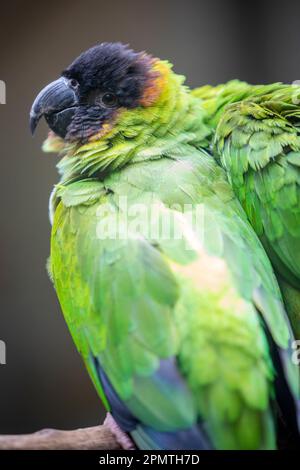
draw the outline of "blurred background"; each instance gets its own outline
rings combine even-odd
[[[280,81],[291,82],[300,78],[299,50],[300,42],[300,4],[291,0],[280,3],[266,0],[243,2],[239,0],[104,0],[40,2],[28,0],[1,2],[0,13],[0,78],[7,83],[7,105],[0,105],[1,205],[0,258],[0,340],[5,340],[7,347],[7,365],[0,365],[0,433],[31,432],[44,427],[72,428],[99,424],[103,418],[103,410],[69,335],[45,267],[49,251],[50,226],[48,220],[48,199],[52,186],[57,180],[56,157],[42,154],[40,146],[47,133],[46,124],[39,126],[35,140],[31,136],[28,129],[28,115],[31,104],[38,91],[46,84],[56,78],[65,67],[82,51],[98,42],[117,41],[128,43],[137,50],[146,50],[159,57],[169,59],[179,73],[186,75],[188,85],[193,86],[209,83],[214,84],[237,78],[255,83]]]

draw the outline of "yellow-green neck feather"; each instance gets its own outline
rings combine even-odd
[[[184,77],[176,74],[171,69],[171,65],[162,61],[156,61],[154,66],[157,70],[158,76],[159,95],[153,103],[130,110],[120,110],[118,117],[111,128],[107,125],[95,139],[83,145],[67,144],[52,136],[44,144],[43,151],[59,151],[63,156],[57,167],[62,177],[62,183],[84,178],[100,176],[109,172],[120,168],[130,162],[135,162],[167,156],[177,152],[179,148],[183,149],[184,145],[207,146],[210,130],[204,123],[204,113],[199,99],[191,94],[189,89],[183,85]],[[151,90],[146,99],[151,100]]]

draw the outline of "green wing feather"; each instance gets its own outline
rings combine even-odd
[[[251,223],[260,237],[277,271],[294,289],[299,290],[300,286],[300,141],[299,128],[300,108],[298,104],[300,87],[276,84],[271,92],[267,87],[264,93],[257,96],[254,92],[250,98],[226,108],[217,128],[215,140],[215,147],[217,156],[228,173],[230,181],[249,217]],[[298,311],[298,319],[294,321],[295,330],[300,336],[300,315]]]
[[[182,143],[175,156],[131,165],[106,177],[103,182],[76,182],[56,188],[53,206],[55,211],[51,247],[51,271],[64,315],[78,349],[82,355],[102,399],[106,402],[100,381],[93,364],[93,358],[97,358],[115,389],[130,411],[143,423],[163,432],[187,428],[199,420],[203,420],[215,448],[274,448],[275,434],[271,403],[274,392],[274,370],[260,315],[264,318],[277,345],[286,355],[287,378],[293,391],[298,390],[299,379],[296,367],[292,367],[288,352],[291,337],[272,269],[263,249],[248,223],[227,182],[223,171],[209,155]],[[167,380],[155,381],[155,375],[161,360],[175,357],[185,383],[172,388]],[[140,204],[149,209],[154,203],[156,210],[151,232],[136,204]],[[162,237],[157,229],[166,219],[171,220],[171,237]],[[183,203],[189,205],[188,213],[182,212]],[[117,232],[111,237],[112,226]],[[196,226],[190,222],[196,217]],[[129,214],[131,223],[127,226]]]
[[[257,97],[276,90],[280,84],[262,85],[254,85],[238,80],[231,80],[229,82],[215,86],[207,85],[197,88],[191,91],[191,94],[201,100],[201,107],[205,113],[205,117],[204,121],[212,131],[212,136],[225,110],[230,104],[239,102],[255,95]]]

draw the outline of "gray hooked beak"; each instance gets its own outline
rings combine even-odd
[[[69,86],[69,81],[64,77],[62,77],[48,85],[38,94],[32,106],[30,113],[30,127],[32,134],[34,133],[40,118],[44,115],[49,127],[58,135],[63,138],[65,137],[69,125],[78,105],[78,99],[75,90]]]

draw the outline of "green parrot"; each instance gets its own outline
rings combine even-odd
[[[115,433],[124,432],[140,449],[275,449],[284,433],[294,444],[299,438],[299,370],[293,356],[294,339],[271,263],[227,180],[226,173],[209,151],[213,130],[206,121],[207,113],[200,99],[184,85],[184,77],[174,73],[170,64],[143,53],[138,53],[119,43],[103,43],[83,52],[58,78],[39,93],[32,106],[30,118],[32,132],[43,115],[51,130],[43,150],[58,152],[61,157],[58,167],[61,178],[50,197],[50,216],[52,223],[50,273],[69,329],[97,390],[110,415]]]
[[[253,227],[260,238],[275,269],[285,303],[296,337],[300,340],[300,133],[299,129],[300,119],[300,85],[284,85],[279,83],[270,85],[254,86],[243,82],[233,81],[217,87],[203,87],[194,91],[194,94],[203,100],[203,105],[207,112],[206,122],[214,132],[212,136],[214,155],[226,171],[230,182]]]

